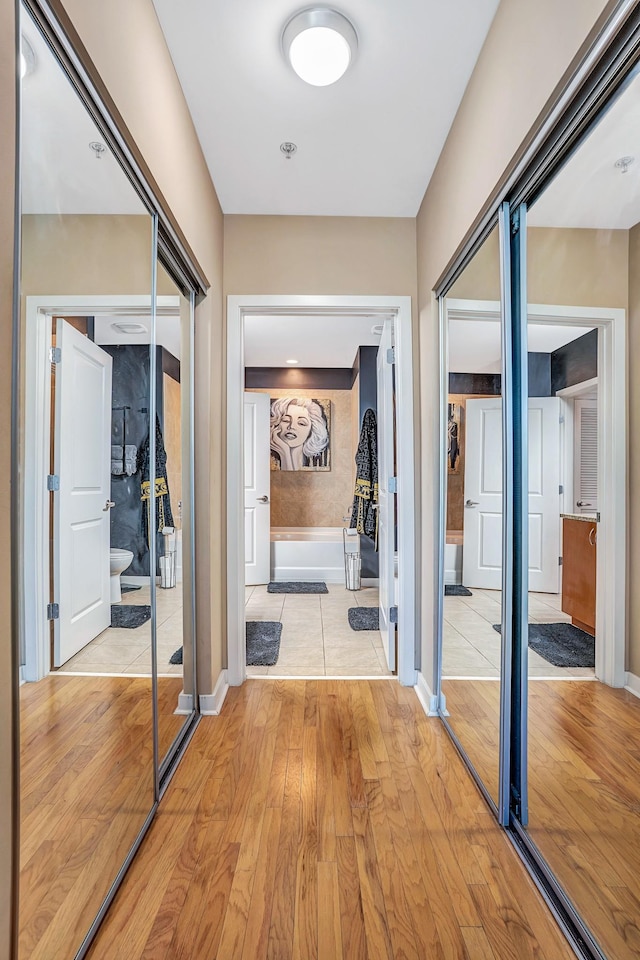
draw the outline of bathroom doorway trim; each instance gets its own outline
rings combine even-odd
[[[50,672],[50,633],[47,609],[49,594],[49,493],[47,488],[50,460],[50,370],[51,318],[58,315],[75,316],[95,315],[152,316],[152,301],[149,295],[70,295],[66,296],[29,296],[25,298],[26,337],[24,367],[25,371],[24,474],[20,487],[21,509],[20,527],[22,540],[21,591],[24,597],[32,597],[34,602],[21,604],[21,635],[23,639],[21,681],[38,681]],[[176,296],[157,296],[155,313],[173,313],[180,307]],[[34,504],[34,510],[25,509],[26,504]]]
[[[329,316],[334,315],[380,319],[392,316],[395,321],[396,382],[397,386],[398,501],[401,507],[398,513],[398,679],[403,685],[412,686],[416,683],[416,643],[418,635],[417,587],[417,560],[418,532],[415,471],[416,467],[414,418],[415,414],[411,297],[353,296],[232,295],[227,297],[227,657],[227,684],[234,686],[242,684],[246,676],[245,655],[243,457],[244,318],[249,315]]]
[[[622,687],[628,682],[625,667],[626,608],[626,539],[627,527],[626,482],[627,438],[626,361],[626,311],[622,308],[609,308],[540,304],[527,304],[528,323],[542,324],[590,326],[598,329],[598,380],[599,384],[598,425],[598,490],[599,516],[597,564],[596,647],[595,674],[600,681],[615,687]],[[445,298],[441,336],[441,363],[446,364],[448,320],[453,319],[500,321],[500,302]],[[439,679],[442,659],[442,618],[439,622]],[[443,400],[441,412],[441,432],[446,428],[446,404]],[[440,543],[440,569],[444,570],[444,544]],[[440,496],[440,511],[446,510],[445,500]],[[445,591],[441,583],[440,596]],[[440,517],[441,530],[444,512]]]

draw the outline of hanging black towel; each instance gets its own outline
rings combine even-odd
[[[369,407],[364,414],[356,458],[356,482],[350,527],[357,529],[359,533],[368,536],[377,545],[378,464],[377,451],[377,431],[376,414]]]
[[[174,526],[173,521],[167,475],[167,457],[159,420],[156,416],[155,465],[155,489],[154,493],[156,530],[160,531],[167,526]],[[141,472],[141,500],[147,502],[147,509],[142,511],[143,534],[149,543],[149,529],[151,513],[150,478],[150,440],[148,435],[139,452],[138,468]]]

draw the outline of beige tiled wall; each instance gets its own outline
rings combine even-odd
[[[352,410],[352,390],[317,390],[296,390],[295,395],[305,398],[329,399],[331,403],[331,470],[315,472],[309,471],[272,471],[270,475],[271,481],[271,525],[279,527],[295,526],[310,527],[343,526],[343,518],[350,513],[355,477],[355,447],[353,441]],[[273,399],[292,395],[292,389],[263,389],[251,391],[268,394]]]

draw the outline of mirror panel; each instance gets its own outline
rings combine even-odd
[[[160,765],[168,758],[176,738],[194,711],[195,669],[194,644],[193,542],[191,525],[192,509],[192,303],[159,261],[156,310],[157,418],[156,441],[156,532],[157,538],[156,605],[158,671],[158,728]]]
[[[498,803],[500,734],[502,538],[502,425],[500,276],[498,231],[496,227],[448,293],[444,302],[447,349],[446,380],[448,391],[443,401],[447,406],[445,587],[442,633],[442,692],[445,698],[449,724],[493,800]]]
[[[640,79],[634,78],[612,104],[527,212],[529,399],[529,499],[530,529],[528,694],[528,836],[553,872],[606,956],[629,960],[640,951],[640,769],[637,746],[640,727],[640,701],[621,685],[634,686],[640,672],[639,611],[634,572],[640,555],[635,489],[640,473],[634,438],[640,428],[636,366],[640,353],[640,188],[638,104]]]
[[[153,301],[153,221],[25,8],[21,9],[21,30],[25,72],[22,81],[21,177],[22,196],[20,445],[21,605],[21,848],[19,958],[33,960],[75,956],[154,804],[156,793],[152,704],[150,567],[141,496],[141,462],[149,434],[150,356],[148,341],[135,352],[130,343],[132,326],[151,324]]]

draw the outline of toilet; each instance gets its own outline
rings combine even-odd
[[[117,548],[110,548],[110,600],[111,604],[118,603],[122,600],[121,591],[120,576],[127,568],[131,563],[133,559],[133,553],[129,550]]]

